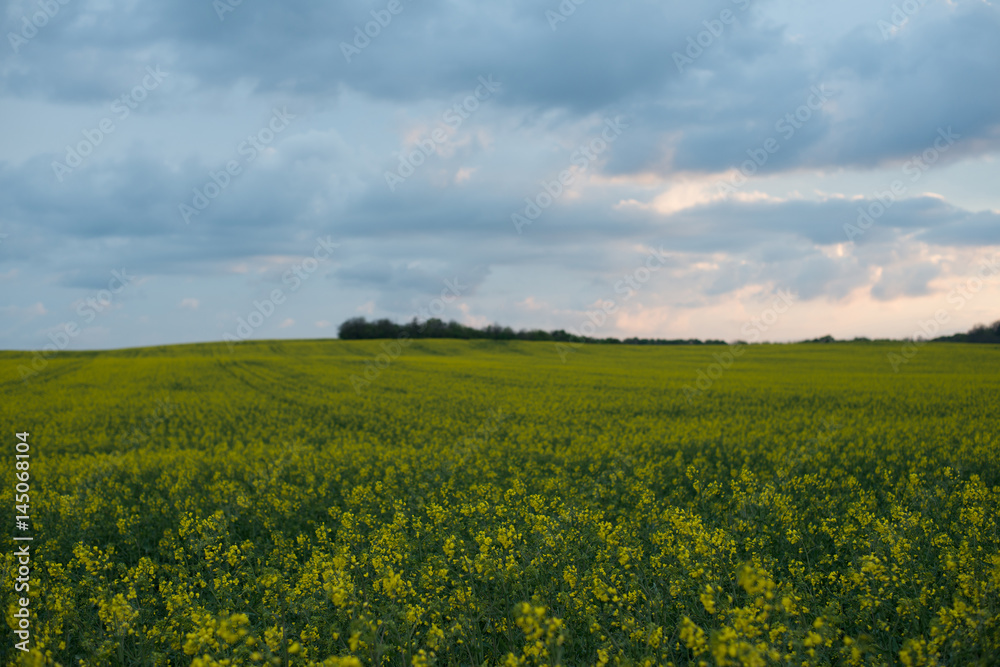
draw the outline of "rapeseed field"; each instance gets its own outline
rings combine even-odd
[[[991,665],[1000,661],[1000,475],[998,425],[1000,350],[996,346],[928,345],[896,373],[885,358],[896,347],[877,344],[753,345],[700,395],[685,393],[722,348],[585,346],[560,356],[552,343],[417,341],[360,387],[351,384],[383,350],[377,340],[200,345],[54,355],[41,373],[21,382],[17,368],[31,361],[27,353],[0,353],[0,413],[8,442],[3,497],[13,506],[15,432],[31,433],[31,651],[16,651],[12,625],[0,647],[5,664],[46,665],[776,665]],[[18,560],[5,546],[0,599],[12,624]]]

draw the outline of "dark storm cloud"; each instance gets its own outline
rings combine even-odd
[[[924,295],[943,269],[914,248],[931,245],[957,252],[1000,242],[998,213],[912,191],[875,216],[859,235],[847,230],[875,200],[784,195],[780,183],[762,200],[758,180],[721,202],[699,194],[671,214],[656,212],[655,199],[672,186],[737,169],[766,152],[756,175],[800,180],[792,188],[827,190],[820,181],[841,169],[856,173],[902,163],[930,148],[949,127],[957,139],[938,155],[932,179],[950,163],[996,152],[1000,135],[1000,19],[996,8],[982,2],[931,3],[888,36],[856,7],[844,7],[857,25],[829,32],[807,20],[785,22],[772,1],[571,3],[572,13],[553,20],[561,2],[404,0],[388,15],[389,0],[344,4],[181,1],[173,3],[69,0],[29,38],[9,43],[40,5],[24,0],[9,3],[0,24],[7,42],[0,54],[0,107],[10,116],[0,154],[0,276],[16,285],[17,313],[40,313],[32,305],[98,287],[120,265],[163,280],[170,303],[228,301],[229,280],[257,289],[291,258],[307,256],[317,237],[328,235],[344,247],[322,271],[324,299],[342,287],[353,299],[402,312],[439,293],[442,281],[459,276],[475,295],[503,275],[521,299],[537,287],[552,308],[596,299],[651,246],[671,253],[668,271],[683,283],[686,303],[718,301],[750,285],[777,284],[806,298],[840,299],[866,284],[882,300]],[[84,164],[59,180],[51,165],[123,95],[139,85],[149,68],[161,68],[170,75]],[[395,189],[384,177],[486,76],[503,84]],[[241,136],[266,122],[254,114],[288,102],[297,119],[211,198],[204,194],[237,151]],[[571,165],[576,169],[573,185],[518,233],[512,218]],[[584,167],[574,163],[574,150],[598,138],[606,120],[622,117],[628,128]],[[355,29],[382,19],[377,37],[358,37]],[[205,305],[190,317],[214,317]]]
[[[924,21],[915,20],[892,38],[886,40],[875,26],[860,27],[833,50],[827,66],[829,71],[853,79],[857,111],[838,125],[835,132],[836,148],[829,160],[836,164],[873,165],[893,158],[900,159],[921,152],[931,144],[938,129],[951,126],[968,142],[974,140],[996,148],[999,138],[997,130],[1000,119],[1000,69],[994,66],[1000,59],[1000,12],[988,3],[960,3],[946,14]],[[988,148],[981,144],[976,150]]]
[[[344,85],[380,98],[402,101],[453,94],[465,90],[476,77],[491,72],[518,83],[510,97],[510,103],[592,110],[642,91],[656,91],[677,73],[671,54],[683,44],[688,32],[702,29],[699,22],[732,3],[715,1],[692,7],[684,3],[637,2],[617,5],[587,4],[553,30],[545,16],[546,7],[533,2],[495,3],[401,1],[402,10],[373,38],[357,38],[356,29],[374,20],[373,11],[384,17],[387,3],[318,5],[301,0],[274,5],[243,3],[219,17],[211,2],[184,0],[174,3],[109,2],[100,10],[81,3],[70,3],[15,55],[8,51],[2,89],[7,94],[44,96],[52,99],[96,101],[117,93],[129,80],[129,62],[136,59],[157,60],[200,87],[230,86],[241,80],[253,80],[260,92],[335,96]],[[7,13],[3,33],[20,31],[20,17],[16,10]],[[344,46],[356,43],[367,45],[346,55]],[[34,7],[21,3],[25,13]]]
[[[613,155],[609,168],[614,173],[671,169],[715,172],[736,166],[768,137],[784,138],[782,147],[762,172],[809,166],[874,165],[925,149],[939,127],[954,126],[969,147],[976,139],[995,144],[1000,110],[1000,43],[998,10],[982,3],[962,3],[930,21],[916,21],[886,40],[874,24],[865,24],[832,45],[804,44],[789,37],[785,28],[761,21],[756,4],[741,12],[742,2],[584,4],[553,30],[545,16],[546,4],[528,3],[400,2],[401,11],[348,60],[343,51],[383,5],[315,5],[301,1],[272,5],[242,3],[220,18],[210,2],[186,0],[175,3],[110,2],[97,9],[83,3],[69,3],[16,54],[6,51],[0,84],[3,94],[66,101],[104,102],[134,85],[137,65],[162,65],[194,92],[250,84],[261,94],[297,95],[322,105],[332,103],[345,88],[399,104],[464,94],[479,76],[493,74],[506,84],[500,104],[583,113],[626,107],[637,117],[637,127]],[[825,83],[839,96],[837,114],[827,105],[789,136],[778,124],[805,103],[813,86]],[[736,18],[688,65],[678,68],[674,59],[726,9]],[[28,13],[34,6],[22,2],[7,13],[4,33],[20,31],[18,7]],[[663,151],[673,153],[668,165]]]

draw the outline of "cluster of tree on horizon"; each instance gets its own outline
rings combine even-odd
[[[990,325],[979,324],[973,327],[969,332],[962,334],[955,334],[951,336],[935,338],[934,341],[951,342],[958,342],[981,343],[1000,344],[1000,320],[999,320]]]
[[[614,337],[596,338],[574,334],[561,329],[552,331],[538,329],[514,331],[511,327],[493,324],[480,328],[471,327],[452,320],[448,322],[435,318],[420,322],[416,318],[405,324],[398,324],[385,318],[369,322],[363,316],[345,320],[338,328],[338,337],[343,340],[386,339],[405,337],[415,339],[445,338],[469,340],[475,339],[540,341],[605,344],[660,345],[726,345],[725,341],[717,340],[681,339],[673,340],[630,338],[622,340]]]
[[[943,336],[932,339],[931,342],[956,342],[1000,344],[1000,319],[991,325],[977,324],[969,331],[965,333],[959,333],[948,336]],[[852,341],[838,340],[828,334],[827,336],[801,342],[816,343],[855,342],[873,342],[869,337],[856,337]],[[876,339],[874,342],[897,342],[892,339]]]
[[[621,339],[613,337],[595,338],[573,334],[561,329],[552,331],[537,329],[515,331],[511,327],[492,324],[481,328],[469,327],[453,320],[446,322],[435,317],[421,322],[415,318],[406,324],[398,324],[386,318],[370,321],[363,317],[355,317],[345,321],[338,327],[338,337],[343,340],[392,339],[401,337],[414,339],[513,340],[562,342],[602,344],[655,345],[726,345],[726,341],[710,339],[703,341],[699,339],[659,339],[633,338]],[[959,342],[1000,344],[1000,320],[990,325],[977,325],[968,332],[933,339],[934,342]],[[868,337],[857,337],[850,341],[837,339],[829,335],[801,342],[807,343],[872,342]],[[892,339],[876,339],[880,341],[888,341]]]

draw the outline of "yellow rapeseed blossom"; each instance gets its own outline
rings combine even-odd
[[[933,666],[979,664],[1000,652],[1000,480],[995,412],[997,359],[992,349],[929,345],[897,375],[886,371],[881,344],[757,346],[695,402],[680,389],[714,352],[694,346],[585,346],[565,365],[549,344],[419,341],[360,394],[345,380],[379,349],[377,342],[248,342],[231,351],[207,346],[51,357],[51,381],[23,388],[0,384],[0,412],[9,423],[36,423],[32,469],[31,649],[22,664],[99,666],[131,664],[316,666],[494,664],[519,665],[882,665]],[[0,595],[9,630],[19,603],[14,590],[19,563],[9,549],[0,558],[8,579]],[[0,355],[0,372],[24,361],[23,354]],[[146,429],[140,445],[122,447],[122,437]],[[163,411],[155,401],[170,402],[169,415],[155,422],[142,416]]]

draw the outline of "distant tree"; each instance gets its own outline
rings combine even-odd
[[[452,319],[447,325],[446,329],[448,338],[467,339],[474,338],[477,332],[473,329],[462,325]]]
[[[443,321],[437,318],[431,318],[424,323],[422,332],[420,337],[425,338],[444,338],[447,330]]]
[[[403,325],[401,334],[404,333],[410,338],[418,338],[422,332],[422,327],[415,316],[410,322],[405,325]]]
[[[949,336],[936,338],[934,341],[1000,344],[1000,320],[999,320],[990,325],[978,324],[966,333],[959,333]]]
[[[397,324],[386,318],[370,322],[363,317],[354,317],[343,322],[338,329],[338,336],[344,340],[373,339],[390,339],[404,336],[414,339],[428,338],[514,340],[607,344],[660,345],[700,345],[704,344],[725,345],[724,341],[709,340],[704,342],[697,339],[679,340],[646,339],[630,338],[623,341],[613,337],[593,338],[576,335],[560,329],[551,332],[535,329],[514,331],[511,327],[493,323],[479,329],[467,326],[453,320],[446,323],[438,318],[431,318],[421,323],[416,317],[406,324]]]
[[[484,327],[483,331],[487,338],[495,340],[499,338],[502,331],[502,327],[498,324],[494,323]]]
[[[372,326],[374,338],[385,339],[397,338],[400,333],[400,327],[388,319],[384,318],[375,322]]]
[[[1000,342],[1000,320],[988,326],[981,324],[976,325],[968,332],[967,337],[968,342],[979,343],[996,343]]]
[[[364,317],[356,317],[347,320],[340,325],[338,329],[338,338],[345,340],[370,338],[369,326]]]
[[[553,339],[552,335],[542,330],[534,329],[530,330],[521,330],[516,334],[516,338],[520,340],[539,341],[549,341]]]

